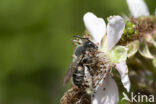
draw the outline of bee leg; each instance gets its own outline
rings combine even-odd
[[[80,98],[80,104],[82,104],[84,102],[90,102],[88,98],[86,97],[89,96],[89,95],[85,93],[86,94],[83,94]]]

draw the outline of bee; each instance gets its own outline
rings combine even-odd
[[[85,73],[85,72],[89,72],[89,70],[87,66],[87,63],[90,61],[89,58],[86,57],[88,53],[89,53],[93,50],[97,50],[98,48],[98,46],[92,42],[92,41],[87,38],[83,38],[78,36],[73,36],[79,39],[75,42],[79,44],[76,48],[74,52],[72,63],[71,63],[67,72],[64,79],[64,84],[66,84],[70,79],[72,77],[74,85],[75,85],[79,88],[82,88],[85,84],[86,79],[85,76],[86,76]]]

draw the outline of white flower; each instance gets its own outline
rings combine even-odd
[[[121,61],[117,62],[119,61],[114,61],[118,63],[116,63],[116,67],[119,72],[121,76],[121,80],[125,88],[126,88],[128,92],[130,88],[130,83],[128,75],[128,70],[125,60],[126,62],[126,58],[123,58],[126,57],[127,57],[127,49],[122,46],[117,47],[119,48],[114,48],[117,46],[115,46],[120,39],[123,33],[125,26],[125,24],[123,18],[119,16],[112,16],[108,18],[108,20],[107,29],[106,26],[105,21],[101,18],[96,17],[93,13],[88,12],[88,13],[85,14],[83,19],[84,21],[85,26],[89,33],[92,37],[94,41],[94,42],[99,43],[99,50],[103,51],[104,52],[110,56],[113,55],[115,55],[122,56],[118,54],[119,51],[119,53],[123,52],[125,57],[120,57],[116,58]],[[109,74],[108,74],[106,78],[101,81],[102,82],[102,86],[101,86],[96,89],[96,94],[95,92],[94,97],[91,98],[92,102],[92,104],[117,104],[119,97],[118,93],[118,89],[116,83],[111,77]],[[107,33],[107,36],[104,43],[102,43],[102,39]],[[122,48],[122,51],[119,50]],[[115,50],[116,52],[112,51]],[[114,54],[111,54],[112,53]]]
[[[133,16],[136,18],[140,16],[149,16],[149,11],[144,1],[145,0],[126,0],[129,8],[132,15]]]

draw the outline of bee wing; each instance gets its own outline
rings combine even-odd
[[[69,81],[72,76],[72,75],[74,71],[75,70],[71,67],[73,67],[73,63],[71,63],[66,74],[64,78],[64,85]]]
[[[72,76],[74,71],[80,62],[82,58],[82,54],[81,56],[76,59],[76,60],[71,63],[66,74],[64,78],[64,84],[65,84],[69,81]]]

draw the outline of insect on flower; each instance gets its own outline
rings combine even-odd
[[[128,70],[127,66],[125,62],[126,58],[126,54],[125,57],[120,57],[116,59],[116,54],[116,50],[118,50],[118,48],[123,51],[123,54],[119,56],[121,56],[126,53],[127,53],[126,48],[122,46],[115,46],[120,39],[124,29],[125,25],[123,19],[119,16],[112,16],[108,18],[108,22],[107,29],[105,23],[103,19],[101,18],[96,17],[93,13],[86,13],[84,16],[84,22],[89,34],[85,35],[83,36],[85,37],[76,36],[76,38],[74,41],[75,48],[72,62],[70,65],[66,75],[64,79],[64,84],[68,82],[72,76],[73,82],[73,84],[72,89],[77,88],[79,93],[80,92],[84,92],[85,93],[76,98],[79,101],[75,103],[77,104],[80,100],[81,103],[82,99],[81,100],[82,96],[87,95],[91,96],[91,100],[92,104],[102,104],[112,102],[109,104],[116,104],[117,101],[118,103],[118,90],[117,86],[115,82],[111,77],[111,68],[116,67],[119,72],[120,73],[122,78],[121,80],[125,88],[129,91],[130,85],[129,78],[127,74]],[[67,101],[64,96],[62,101],[63,102]],[[66,92],[65,96],[68,96],[70,92]],[[76,93],[78,91],[72,90],[72,93]],[[115,58],[113,57],[112,59],[111,56],[115,55]],[[69,103],[72,100],[68,99]],[[114,62],[113,58],[114,58],[116,60]],[[74,99],[75,97],[74,95],[72,99]],[[60,103],[63,104],[67,104],[65,103]],[[114,94],[114,96],[111,95]],[[107,37],[106,35],[107,32]]]
[[[83,38],[78,36],[74,36],[78,39],[73,41],[77,44],[73,57],[73,60],[70,66],[64,79],[64,83],[67,83],[71,77],[72,77],[74,85],[75,85],[79,88],[87,89],[88,93],[91,93],[95,91],[93,90],[95,87],[100,85],[100,81],[105,77],[106,73],[110,71],[110,70],[113,65],[109,60],[109,59],[103,52],[99,51],[99,49],[98,45],[97,45],[88,38]]]
[[[88,82],[86,78],[84,77],[86,77],[85,73],[88,72],[88,68],[90,68],[86,65],[88,64],[92,61],[90,59],[89,61],[89,56],[85,55],[88,53],[88,54],[91,53],[95,52],[98,48],[96,44],[95,44],[87,38],[83,38],[78,36],[73,36],[77,38],[77,40],[74,40],[74,44],[76,45],[77,44],[73,57],[73,60],[69,67],[69,68],[66,75],[64,79],[64,83],[66,84],[70,79],[72,76],[73,80],[74,85],[75,85],[79,88],[85,88],[83,87],[88,86],[85,82]]]

